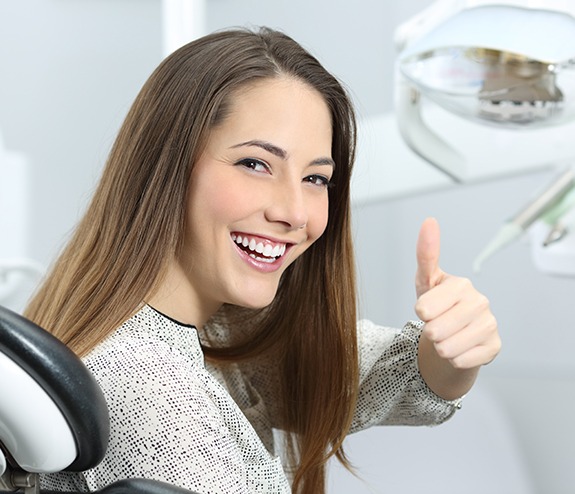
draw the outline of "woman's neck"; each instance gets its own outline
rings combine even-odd
[[[192,325],[198,328],[202,328],[210,317],[219,309],[219,305],[209,304],[202,300],[201,294],[198,294],[176,263],[171,263],[159,286],[151,293],[146,297],[145,302],[153,308],[165,315],[185,325]]]

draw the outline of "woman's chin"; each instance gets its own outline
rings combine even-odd
[[[245,291],[240,298],[239,296],[233,304],[248,309],[262,309],[270,305],[273,301],[277,292],[277,287],[273,290],[268,289],[266,290],[256,289],[252,291]]]

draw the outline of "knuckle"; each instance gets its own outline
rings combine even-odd
[[[458,282],[461,290],[468,290],[473,289],[473,285],[470,279],[468,278],[460,277],[462,278],[458,278]]]
[[[431,342],[436,343],[438,340],[438,332],[434,325],[430,323],[426,323],[424,329],[425,334],[426,336]]]
[[[439,357],[443,358],[444,359],[449,359],[453,356],[450,355],[450,351],[448,345],[444,343],[436,343],[435,345],[435,349]]]
[[[489,300],[484,294],[478,293],[477,302],[479,308],[483,310],[489,310],[490,306],[490,302]]]
[[[494,334],[495,332],[498,336],[499,338],[498,329],[498,324],[497,320],[493,314],[490,314],[489,320],[488,323],[489,327]]]
[[[431,319],[430,315],[430,311],[425,301],[420,298],[416,303],[415,306],[415,311],[418,317],[423,321],[427,321]]]
[[[483,321],[483,332],[486,338],[493,339],[501,339],[498,331],[498,324],[496,319],[494,315],[489,312],[485,317]]]
[[[493,351],[495,355],[499,354],[502,348],[502,341],[498,334],[493,343]]]
[[[457,357],[450,359],[450,363],[452,367],[458,370],[463,370],[469,367],[466,363],[465,358],[460,356],[461,357]]]

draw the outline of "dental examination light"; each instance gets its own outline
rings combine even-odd
[[[542,138],[547,145],[546,154],[541,156],[543,166],[575,156],[575,149],[564,143],[573,137],[555,131],[575,120],[575,2],[558,0],[532,1],[458,1],[440,0],[396,30],[395,40],[398,51],[396,89],[396,115],[402,137],[413,151],[457,182],[464,182],[469,176],[469,157],[460,145],[464,126],[475,125],[477,143],[481,149],[495,144],[496,150],[507,149],[500,155],[493,155],[480,166],[505,169],[514,154],[524,153],[526,162],[535,158],[529,148],[533,137]],[[481,128],[488,126],[491,134]],[[430,108],[426,119],[425,108]],[[447,127],[440,132],[442,124]],[[510,145],[505,147],[505,138]]]
[[[477,272],[485,260],[530,230],[534,263],[545,273],[575,275],[575,138],[575,2],[567,0],[515,0],[501,1],[475,0],[438,0],[425,10],[399,27],[394,35],[398,53],[396,75],[396,117],[400,134],[407,146],[421,158],[435,167],[453,182],[460,183],[504,175],[529,168],[551,166],[563,170],[514,216],[504,223],[494,237],[476,257],[473,267]]]

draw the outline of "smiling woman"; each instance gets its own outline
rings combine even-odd
[[[205,148],[193,169],[188,194],[188,209],[183,246],[167,267],[163,282],[147,301],[150,305],[183,321],[202,326],[224,303],[257,309],[269,305],[275,296],[281,278],[286,269],[323,234],[328,220],[328,185],[333,171],[331,152],[332,133],[329,109],[320,93],[299,80],[289,76],[282,76],[257,83],[234,94],[227,117],[209,134]],[[275,248],[276,255],[269,257]]]
[[[101,465],[89,471],[43,476],[43,485],[56,490],[96,490],[120,478],[142,477],[163,480],[200,493],[291,492],[312,494],[324,493],[326,463],[333,455],[349,467],[342,445],[347,433],[382,424],[437,424],[450,417],[473,382],[480,366],[494,358],[500,348],[497,327],[485,298],[467,282],[439,270],[439,233],[434,220],[423,224],[418,245],[417,312],[427,325],[408,323],[402,331],[356,321],[356,290],[350,220],[350,178],[355,148],[355,121],[352,106],[341,84],[295,41],[283,34],[266,28],[257,31],[237,30],[217,32],[186,45],[168,57],[149,78],[131,108],[115,142],[92,202],[70,241],[26,311],[27,316],[56,335],[82,356],[103,390],[110,410],[111,434],[107,453]],[[282,432],[281,449],[274,430]]]

